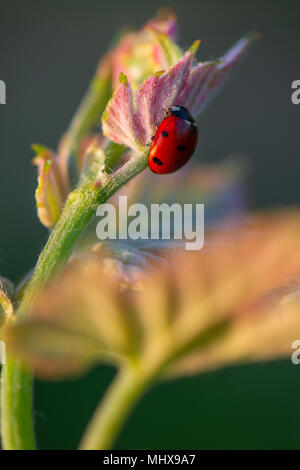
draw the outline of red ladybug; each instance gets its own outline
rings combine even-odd
[[[197,124],[190,113],[185,107],[174,105],[167,111],[167,115],[158,127],[152,144],[150,149],[148,163],[150,168],[154,173],[161,174],[168,174],[176,171],[184,165],[189,160],[193,153],[197,144],[198,134]]]

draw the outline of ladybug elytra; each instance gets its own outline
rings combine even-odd
[[[174,105],[167,111],[167,115],[163,120],[158,127],[152,144],[150,149],[148,163],[150,168],[154,173],[161,174],[166,174],[174,172],[181,168],[191,157],[197,144],[198,134],[197,124],[190,113],[185,107]]]

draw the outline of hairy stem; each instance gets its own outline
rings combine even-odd
[[[117,191],[132,178],[142,171],[147,167],[147,152],[132,159],[116,172],[105,179],[100,187],[91,184],[87,186],[78,188],[70,194],[65,207],[44,249],[39,258],[33,275],[26,290],[17,313],[19,315],[25,315],[39,290],[53,275],[65,265],[79,237],[95,212],[98,205],[105,202]],[[2,436],[2,444],[4,449],[34,449],[34,437],[32,418],[32,403],[31,372],[12,358],[2,368],[1,428]]]
[[[144,392],[151,378],[143,375],[140,370],[131,368],[121,369],[107,391],[105,396],[101,401],[92,418],[83,437],[80,445],[80,449],[87,450],[102,450],[111,449],[114,442],[121,428],[133,407]]]

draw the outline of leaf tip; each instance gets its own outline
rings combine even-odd
[[[126,85],[128,82],[127,76],[122,72],[121,72],[119,76],[119,82],[122,84]]]
[[[198,49],[201,42],[202,42],[199,38],[198,40],[195,40],[189,49],[189,52],[193,55],[195,55]]]

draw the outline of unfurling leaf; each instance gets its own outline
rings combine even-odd
[[[58,219],[65,201],[68,190],[68,183],[59,161],[52,151],[46,147],[36,144],[32,146],[37,155],[32,162],[38,167],[38,186],[35,195],[39,219],[46,227],[51,228],[54,226]]]

